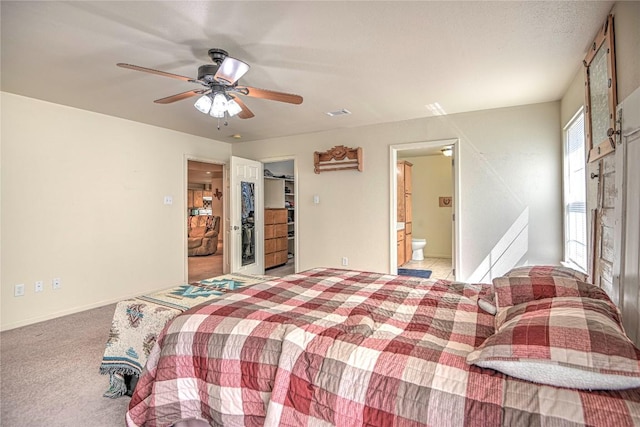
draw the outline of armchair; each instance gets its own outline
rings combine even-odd
[[[188,224],[188,256],[203,256],[215,254],[217,250],[220,222],[220,216],[201,215],[199,216],[190,216]]]

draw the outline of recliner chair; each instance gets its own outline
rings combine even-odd
[[[188,239],[188,256],[203,256],[215,254],[217,250],[220,222],[220,216],[204,215],[189,216]]]

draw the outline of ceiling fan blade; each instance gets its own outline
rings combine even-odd
[[[242,110],[239,114],[238,112],[238,117],[242,119],[246,119],[254,117],[254,114],[239,97],[232,95],[230,95],[234,100],[242,109]]]
[[[285,93],[251,87],[237,87],[240,93],[244,93],[246,90],[246,95],[252,97],[260,98],[283,102],[294,104],[300,104],[303,102],[303,98],[298,95]]]
[[[159,99],[155,100],[154,99],[154,103],[163,104],[168,104],[195,96],[203,94],[208,90],[192,90],[185,92]]]
[[[214,76],[214,79],[219,82],[230,85],[232,85],[238,80],[249,70],[250,66],[244,62],[234,58],[227,56],[220,65]]]
[[[138,66],[124,63],[118,63],[117,66],[128,69],[150,73],[158,75],[172,78],[177,79],[188,82],[195,82],[195,80],[191,78],[175,74],[170,73],[148,68]]]

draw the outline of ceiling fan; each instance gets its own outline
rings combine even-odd
[[[249,70],[250,66],[244,62],[229,56],[225,50],[214,48],[209,50],[208,54],[214,64],[204,64],[198,68],[197,78],[192,78],[144,67],[119,62],[117,66],[133,70],[140,71],[181,80],[186,82],[198,84],[204,87],[155,100],[154,103],[167,104],[200,95],[200,97],[194,105],[196,109],[215,118],[225,119],[224,124],[227,125],[226,118],[236,116],[242,119],[246,119],[254,117],[253,113],[237,95],[241,95],[300,105],[304,99],[298,95],[238,85],[238,80]]]

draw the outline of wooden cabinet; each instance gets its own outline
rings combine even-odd
[[[397,233],[397,262],[398,266],[402,265],[404,263],[405,253],[404,231],[405,230],[398,230]]]
[[[397,164],[397,221],[404,224],[404,230],[398,230],[398,266],[403,265],[411,259],[412,255],[411,238],[412,240],[412,163],[405,161],[399,161]],[[402,241],[400,238],[402,233]],[[402,245],[402,250],[399,249]]]
[[[405,222],[405,211],[404,188],[404,173],[405,169],[404,166],[404,162],[398,162],[397,167],[397,222],[401,223]]]
[[[194,197],[193,203],[194,203],[193,207],[197,207],[200,208],[204,206],[203,203],[203,191],[197,190],[196,191],[195,189],[193,199]]]
[[[412,223],[409,222],[405,223],[404,238],[404,264],[412,259]]]
[[[204,206],[203,201],[203,196],[205,192],[200,190],[189,190],[187,191],[188,197],[187,195],[188,199],[187,203],[189,208],[201,208]]]
[[[264,246],[265,256],[265,269],[286,263],[288,259],[287,250],[288,244],[287,231],[288,227],[287,222],[288,216],[287,209],[265,209],[265,242]]]
[[[287,178],[264,177],[264,198],[265,208],[285,208],[287,211],[287,246],[285,249],[287,252],[287,258],[294,256],[295,250],[295,195],[294,191],[295,187],[295,183],[293,179]]]

